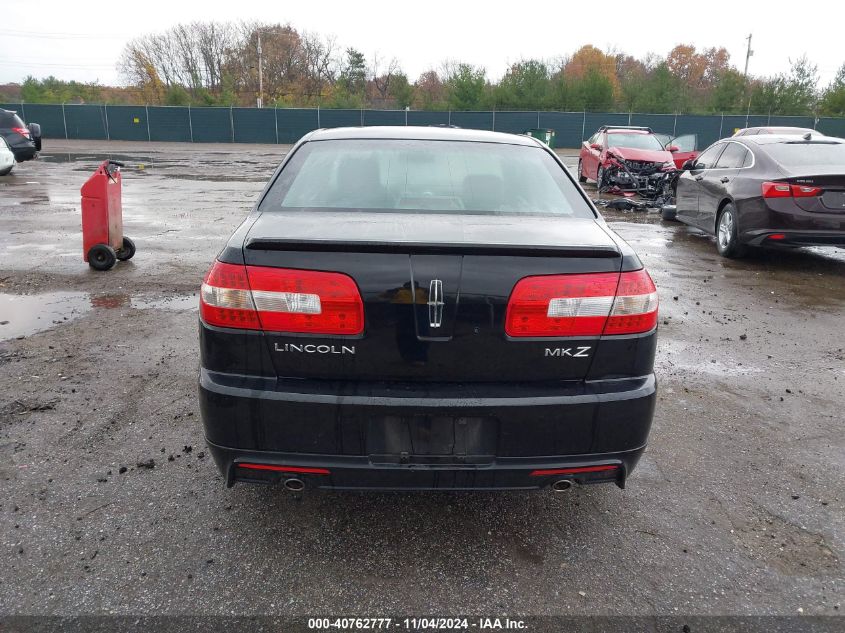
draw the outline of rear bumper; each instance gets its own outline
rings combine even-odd
[[[614,483],[623,488],[627,477],[635,467],[645,448],[619,453],[533,458],[496,458],[494,462],[482,465],[428,464],[379,464],[366,457],[291,454],[233,449],[208,442],[209,450],[229,487],[237,482],[281,484],[290,479],[302,481],[305,488],[345,490],[531,490],[550,486],[554,482],[565,480],[580,484]],[[256,465],[274,467],[279,469],[255,469]],[[308,472],[314,470],[328,472],[320,473]]]
[[[834,246],[845,247],[845,231],[816,229],[808,230],[770,230],[766,229],[750,231],[743,234],[743,241],[752,246],[764,246],[768,247],[787,246]],[[784,236],[773,240],[772,236]]]
[[[622,487],[635,466],[647,442],[655,403],[656,385],[654,376],[550,386],[520,385],[456,385],[368,383],[338,384],[326,381],[280,381],[223,374],[201,370],[199,392],[204,427],[212,455],[228,485],[241,481],[274,483],[296,476],[309,487],[347,489],[530,489],[544,487],[562,478],[581,483],[613,482]],[[248,469],[237,465],[245,463],[289,468],[280,470]],[[532,474],[537,470],[580,469],[568,473]],[[300,473],[313,468],[328,470],[328,474]]]
[[[17,162],[22,162],[34,159],[36,156],[37,152],[33,144],[33,147],[22,146],[12,147],[11,150],[14,155]]]

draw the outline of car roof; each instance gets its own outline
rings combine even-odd
[[[535,147],[543,145],[534,138],[523,135],[469,129],[442,127],[404,126],[373,126],[369,127],[346,127],[315,130],[305,140],[312,141],[360,139],[419,140],[458,141],[480,142],[531,146]]]
[[[804,136],[796,134],[768,134],[770,135],[742,137],[729,139],[728,140],[750,142],[760,145],[767,145],[790,142],[795,143],[804,140]],[[812,135],[810,139],[805,141],[806,143],[821,142],[826,144],[831,143],[839,144],[845,142],[843,139],[836,137],[830,137],[819,134],[817,135]]]
[[[621,133],[630,134],[653,135],[654,133],[648,130],[636,129],[627,129],[614,128],[606,130],[607,134],[619,134]]]

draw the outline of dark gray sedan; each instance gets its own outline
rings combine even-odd
[[[766,135],[735,137],[719,141],[702,152],[694,162],[687,163],[677,182],[677,209],[675,219],[714,235],[719,253],[727,257],[742,257],[750,246],[789,246],[826,245],[845,247],[845,139],[808,134],[802,135]]]

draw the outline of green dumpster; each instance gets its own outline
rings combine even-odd
[[[555,148],[555,130],[549,129],[534,128],[525,131],[524,133],[545,143],[551,148]]]

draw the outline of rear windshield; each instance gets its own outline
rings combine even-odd
[[[23,121],[17,116],[15,112],[9,111],[0,111],[0,127],[7,128],[24,127]]]
[[[371,140],[348,139],[306,142],[285,166],[261,203],[260,210],[298,209],[311,210],[338,209],[417,213],[422,212],[491,215],[554,215],[591,218],[595,216],[561,166],[541,147],[474,142],[386,139]]]
[[[663,150],[664,148],[656,137],[650,134],[612,133],[608,133],[608,146],[613,147],[652,150]]]
[[[766,151],[776,162],[785,167],[798,167],[816,165],[832,164],[845,165],[845,143],[835,142],[800,142],[788,143],[765,144]]]

